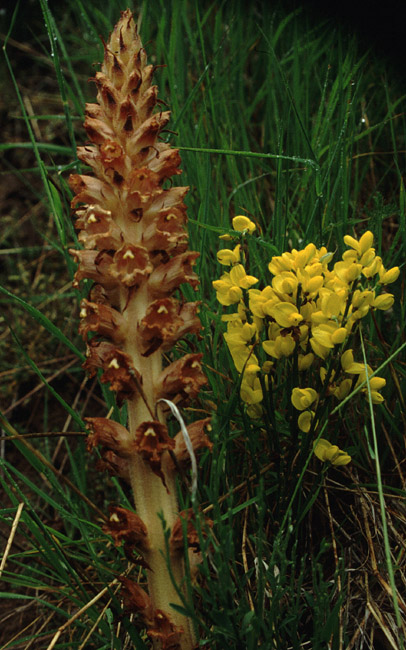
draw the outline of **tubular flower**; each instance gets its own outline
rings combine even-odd
[[[78,148],[78,156],[94,173],[70,176],[78,239],[85,249],[71,252],[79,265],[75,275],[75,287],[84,278],[95,281],[88,300],[82,300],[80,332],[88,342],[86,369],[92,374],[102,369],[101,380],[117,393],[118,404],[127,401],[128,423],[126,427],[103,418],[89,418],[89,449],[101,444],[103,461],[109,469],[115,469],[131,481],[137,514],[118,507],[114,509],[105,528],[117,543],[124,541],[127,555],[131,556],[135,545],[142,554],[148,575],[149,596],[130,581],[123,580],[124,599],[141,613],[154,647],[190,650],[195,645],[190,619],[169,604],[183,605],[178,593],[184,582],[182,554],[178,552],[171,557],[170,573],[166,563],[166,544],[161,517],[162,513],[168,527],[174,527],[177,517],[175,469],[171,456],[179,446],[168,434],[164,410],[157,407],[158,399],[165,398],[185,405],[196,398],[205,381],[199,354],[189,354],[163,367],[163,356],[183,335],[199,332],[198,302],[179,302],[172,295],[184,282],[195,288],[199,282],[193,269],[198,253],[187,250],[186,211],[184,200],[188,188],[169,186],[165,181],[180,173],[180,154],[158,137],[169,122],[170,112],[157,110],[157,87],[151,83],[155,67],[148,64],[131,12],[123,12],[106,45],[101,70],[96,73],[97,103],[87,105],[85,127],[90,144]],[[220,295],[233,296],[233,286],[240,291],[257,281],[247,276],[241,264],[231,270],[227,288]],[[203,432],[193,437],[196,448],[202,446]],[[239,261],[239,246],[230,255],[233,263]]]

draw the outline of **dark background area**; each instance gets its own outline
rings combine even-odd
[[[383,1],[378,3],[354,0],[353,1],[333,2],[317,0],[308,0],[304,2],[293,0],[291,6],[296,7],[302,6],[308,14],[317,21],[323,18],[331,22],[332,28],[338,23],[346,30],[353,33],[358,37],[361,48],[370,50],[371,54],[382,58],[388,66],[394,69],[400,80],[406,81],[405,31],[406,1]]]
[[[332,29],[340,24],[349,32],[355,33],[359,39],[360,45],[366,49],[370,49],[373,54],[383,57],[389,66],[394,67],[399,77],[406,81],[405,46],[405,26],[406,4],[404,0],[382,1],[378,3],[371,1],[361,0],[330,2],[326,0],[285,0],[280,3],[269,0],[256,0],[248,3],[244,0],[244,4],[248,11],[254,4],[258,5],[271,3],[276,5],[282,4],[287,10],[302,7],[306,13],[318,23],[323,19],[331,22]],[[20,5],[18,22],[15,26],[13,37],[19,38],[32,33],[37,21],[42,19],[37,0],[21,0]],[[15,0],[5,0],[1,3],[0,24],[0,29],[3,33],[7,31],[12,12],[16,5]],[[65,10],[61,2],[53,0],[49,0],[50,9],[58,14]],[[129,3],[128,0],[123,0],[122,9],[126,8],[128,4],[134,5],[136,10],[137,3]],[[206,6],[211,3],[201,3]]]

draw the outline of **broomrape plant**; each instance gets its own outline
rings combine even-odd
[[[78,148],[78,156],[94,173],[70,176],[70,185],[75,194],[72,202],[82,250],[71,251],[79,265],[75,275],[75,284],[86,278],[94,281],[88,299],[82,300],[80,332],[87,343],[86,370],[93,376],[101,369],[101,378],[116,394],[118,405],[127,404],[128,428],[105,417],[86,418],[89,429],[88,450],[99,445],[105,467],[131,482],[137,514],[123,507],[111,506],[110,519],[103,529],[112,535],[117,545],[123,543],[126,556],[132,561],[135,548],[141,552],[148,579],[148,594],[130,578],[121,578],[125,608],[140,617],[155,647],[187,650],[194,646],[194,635],[190,620],[169,604],[184,604],[183,527],[187,527],[189,543],[199,548],[190,513],[184,513],[180,521],[176,495],[176,477],[179,466],[185,465],[200,446],[211,446],[204,431],[209,424],[208,418],[193,423],[173,438],[169,436],[166,421],[169,406],[173,412],[196,397],[206,380],[202,370],[201,354],[189,353],[163,367],[163,355],[185,334],[199,332],[198,303],[175,298],[174,294],[183,282],[195,287],[199,281],[192,269],[198,253],[188,250],[185,198],[188,187],[165,187],[165,181],[180,173],[179,152],[158,139],[170,118],[169,111],[156,111],[158,87],[152,84],[154,69],[147,61],[131,12],[126,10],[105,45],[101,71],[96,73],[97,104],[87,104],[85,128],[91,143]],[[168,545],[163,525],[171,532]]]
[[[219,303],[225,307],[236,306],[236,311],[221,316],[227,327],[224,337],[235,366],[240,375],[240,395],[249,416],[254,419],[266,418],[275,440],[279,435],[273,411],[283,412],[281,404],[287,385],[291,404],[298,413],[296,427],[299,433],[314,439],[314,454],[322,461],[328,461],[335,465],[345,465],[351,461],[350,455],[321,436],[322,414],[327,414],[332,398],[341,401],[358,389],[368,398],[368,383],[373,404],[384,401],[380,391],[385,385],[385,379],[374,375],[371,366],[355,361],[351,341],[356,335],[361,320],[372,310],[389,310],[395,301],[393,295],[381,290],[399,277],[399,267],[385,269],[373,246],[373,233],[367,230],[358,240],[346,234],[343,241],[348,247],[341,259],[330,268],[333,256],[324,246],[319,249],[311,242],[302,250],[294,250],[272,257],[267,267],[273,279],[263,288],[258,288],[259,279],[247,273],[248,249],[247,240],[256,230],[256,224],[247,217],[238,216],[233,219],[233,227],[241,241],[231,250],[225,248],[217,253],[219,264],[232,268],[213,283]]]

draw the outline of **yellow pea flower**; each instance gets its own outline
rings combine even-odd
[[[264,319],[267,314],[265,310],[265,305],[275,304],[278,300],[278,299],[273,289],[268,285],[262,291],[257,289],[249,289],[248,293],[249,297],[249,309],[254,316]]]
[[[344,399],[349,393],[351,389],[352,384],[352,380],[350,379],[345,379],[340,382],[340,383],[335,389],[333,392],[334,396],[340,401]]]
[[[241,254],[240,250],[242,245],[238,244],[233,250],[227,249],[223,249],[217,252],[217,259],[220,264],[228,266],[240,262]]]
[[[326,291],[322,294],[320,305],[323,315],[329,318],[333,317],[337,317],[344,312],[346,303],[346,296],[342,294],[339,294],[333,291]]]
[[[243,232],[247,231],[250,235],[256,230],[256,226],[254,222],[245,216],[239,215],[234,217],[232,221],[233,229],[239,232]]]
[[[372,247],[374,239],[373,233],[370,231],[366,231],[361,237],[359,241],[359,254],[362,256],[366,251]]]
[[[379,272],[380,279],[380,283],[384,284],[388,284],[393,282],[396,281],[399,276],[400,272],[400,268],[396,266],[386,271],[382,266]]]
[[[357,309],[365,306],[366,305],[371,305],[375,298],[375,292],[370,290],[361,291],[357,289],[354,293],[352,299],[352,303],[353,307]]]
[[[359,260],[360,264],[361,264],[365,267],[369,266],[374,262],[375,258],[375,249],[373,248],[369,248],[361,257]]]
[[[325,314],[322,310],[315,310],[310,314],[310,318],[311,324],[315,326],[321,324],[326,323],[329,321],[330,317]],[[302,310],[301,308],[301,313],[303,313]]]
[[[372,247],[374,238],[372,231],[366,231],[361,237],[358,241],[354,238],[349,235],[344,235],[344,242],[358,253],[358,256],[361,257],[366,251]]]
[[[327,347],[321,344],[313,337],[310,340],[310,344],[313,351],[317,356],[323,359],[326,359],[331,349],[330,347]]]
[[[384,293],[375,298],[375,299],[372,303],[372,307],[376,308],[374,309],[387,310],[389,309],[393,306],[394,302],[394,297],[392,294]]]
[[[358,257],[357,252],[356,250],[347,250],[343,253],[342,258],[342,260],[345,261],[351,260],[352,261],[357,261]]]
[[[273,362],[268,360],[264,362],[261,369],[264,374],[268,374],[271,370],[273,366]]]
[[[358,254],[359,251],[359,243],[356,239],[349,235],[345,235],[343,239],[345,244],[350,247],[354,249]]]
[[[309,408],[315,401],[318,397],[318,393],[314,389],[310,388],[306,388],[302,389],[297,387],[292,390],[291,401],[294,407],[298,410],[302,411]]]
[[[274,305],[269,311],[269,313],[276,321],[281,327],[287,327],[298,326],[303,320],[302,315],[297,311],[297,307],[291,303],[287,302],[279,302]]]
[[[315,412],[311,411],[303,411],[298,418],[298,425],[300,430],[306,433],[308,433],[311,427],[311,424],[313,419],[315,415]]]
[[[272,281],[272,288],[280,294],[295,295],[297,290],[298,284],[298,280],[294,273],[286,271],[275,276]]]
[[[259,379],[255,375],[251,376],[244,373],[244,377],[241,384],[240,391],[240,395],[242,400],[246,403],[252,405],[260,403],[263,399],[263,395],[262,390]]]
[[[352,349],[347,349],[341,357],[341,365],[344,371],[350,374],[359,374],[365,371],[365,364],[361,363],[354,362],[353,352]]]
[[[326,439],[320,438],[314,445],[313,449],[314,453],[318,459],[324,462],[327,461],[331,462],[334,466],[340,466],[347,465],[351,460],[351,456],[344,451],[340,449],[337,445],[333,445],[328,441]]]
[[[274,256],[271,260],[268,266],[269,271],[275,276],[279,273],[286,271],[290,271],[294,266],[292,255],[289,253],[285,253],[281,256]]]
[[[320,275],[310,276],[310,274],[306,274],[307,277],[303,277],[302,284],[302,291],[306,296],[315,297],[323,285],[325,279]]]
[[[379,392],[371,390],[371,400],[373,404],[379,404],[383,402],[384,402],[384,398]],[[363,391],[367,400],[369,399],[369,397],[367,391]]]
[[[373,260],[368,266],[364,266],[362,270],[362,274],[367,278],[371,278],[372,277],[377,273],[379,273],[382,267],[382,260],[379,256],[375,256]]]
[[[317,252],[316,246],[312,243],[309,243],[302,251],[298,251],[294,248],[292,252],[294,255],[294,260],[295,268],[297,269],[301,268],[302,269],[310,262]]]
[[[223,274],[220,279],[212,282],[212,284],[217,293],[217,299],[222,305],[227,306],[237,303],[242,299],[242,289],[247,289],[257,282],[258,282],[258,279],[247,274],[242,264],[237,264],[230,269],[230,271]]]
[[[312,319],[312,317],[316,310],[316,306],[314,302],[315,301],[310,300],[304,304],[301,305],[299,310],[304,320],[310,323]]]
[[[233,283],[238,286],[244,289],[249,289],[252,285],[257,283],[258,279],[251,275],[247,275],[245,269],[242,264],[236,264],[230,271],[230,278]]]
[[[267,340],[263,341],[262,346],[265,352],[269,355],[277,359],[284,357],[290,356],[294,351],[296,347],[296,343],[291,334],[284,336],[279,335],[273,340]]]
[[[348,334],[347,330],[344,328],[339,326],[339,324],[333,321],[328,322],[312,328],[312,335],[320,345],[329,348],[333,348],[334,345],[341,344],[346,338]]]
[[[349,284],[359,277],[362,270],[362,265],[357,263],[352,260],[343,260],[345,261],[337,262],[334,266],[334,271],[337,276],[343,281]]]
[[[371,400],[373,404],[379,404],[383,402],[384,398],[378,391],[383,388],[386,384],[386,379],[376,376],[369,378],[370,393],[371,395]],[[359,376],[356,384],[356,388],[360,384],[364,382],[366,378],[365,366]],[[367,386],[365,385],[361,391],[364,395],[367,400],[369,399],[369,395]],[[372,370],[370,366],[367,366],[368,376],[372,374]]]
[[[313,353],[309,353],[305,355],[299,354],[298,357],[298,368],[300,372],[302,372],[308,370],[311,366],[315,358],[315,356]]]
[[[216,291],[216,295],[217,299],[222,305],[227,306],[237,303],[241,300],[243,294],[241,288],[234,283],[232,281],[229,273],[224,273],[219,280],[213,281],[212,285]]]
[[[227,332],[223,335],[230,353],[233,359],[234,364],[238,372],[242,372],[247,363],[256,365],[258,368],[258,359],[252,351],[254,347],[250,343],[251,339],[256,335],[256,329],[254,325],[247,323],[243,324],[242,321],[237,320],[228,322],[227,327]]]

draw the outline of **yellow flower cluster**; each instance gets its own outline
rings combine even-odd
[[[281,359],[292,357],[300,386],[292,389],[291,404],[299,411],[298,426],[303,433],[310,431],[320,395],[314,388],[306,387],[306,371],[316,370],[320,379],[320,388],[327,381],[323,394],[342,400],[356,387],[365,382],[367,372],[373,403],[384,401],[379,391],[385,384],[385,379],[375,376],[369,379],[373,369],[355,361],[347,342],[357,322],[373,310],[387,310],[394,304],[394,295],[380,291],[381,287],[395,281],[399,274],[398,266],[387,270],[373,247],[373,234],[368,230],[358,240],[348,235],[343,238],[348,248],[339,261],[329,268],[333,256],[324,246],[318,249],[312,242],[301,250],[293,250],[272,258],[267,267],[272,276],[269,284],[262,289],[257,287],[259,279],[245,272],[245,237],[251,235],[257,226],[247,217],[239,216],[233,219],[233,227],[239,234],[241,241],[232,249],[221,249],[217,255],[218,263],[231,268],[213,283],[219,303],[226,307],[236,304],[236,311],[222,316],[228,328],[224,336],[236,368],[241,375],[241,397],[247,406],[247,413],[254,418],[262,415],[263,388],[269,388],[269,373]],[[328,371],[323,364],[340,345],[341,367]],[[336,464],[345,464],[342,456],[327,452],[325,446],[322,454],[315,455]],[[368,392],[365,384],[363,392]]]

